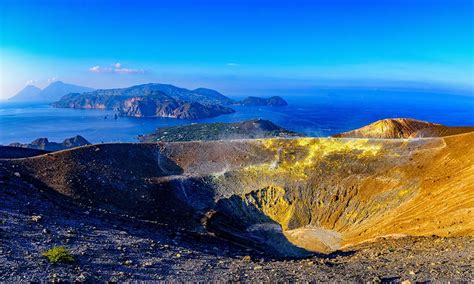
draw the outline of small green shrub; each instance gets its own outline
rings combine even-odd
[[[42,255],[46,257],[50,263],[56,264],[59,263],[70,263],[75,261],[74,257],[73,257],[67,249],[63,246],[58,246],[50,249],[44,252],[43,253]]]

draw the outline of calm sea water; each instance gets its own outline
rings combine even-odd
[[[326,136],[357,128],[383,118],[400,117],[409,117],[454,126],[459,125],[470,126],[474,125],[474,96],[457,96],[437,93],[377,90],[318,90],[320,91],[266,93],[261,96],[282,95],[290,104],[286,107],[234,107],[236,113],[208,119],[192,120],[183,120],[159,118],[148,119],[142,118],[121,118],[113,120],[113,111],[64,109],[54,108],[45,104],[29,104],[4,102],[0,104],[0,144],[5,145],[14,142],[29,142],[40,137],[47,137],[52,141],[61,141],[65,138],[80,134],[93,143],[108,142],[135,142],[139,134],[149,133],[159,127],[205,122],[234,122],[254,118],[268,119],[285,128],[312,136]],[[107,115],[109,119],[103,119]]]

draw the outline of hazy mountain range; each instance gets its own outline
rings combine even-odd
[[[94,90],[91,88],[76,85],[65,83],[61,81],[55,81],[48,86],[42,90],[36,86],[30,85],[27,86],[22,90],[14,96],[9,99],[9,101],[24,102],[54,102],[59,100],[65,95],[71,93],[80,93],[92,91]]]

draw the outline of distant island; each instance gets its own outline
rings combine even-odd
[[[169,127],[159,128],[151,134],[139,136],[139,140],[142,142],[155,142],[159,141],[166,142],[187,141],[206,140],[246,139],[280,137],[300,137],[304,135],[288,130],[277,125],[268,120],[258,119],[254,119],[241,122],[231,123],[208,123]]]
[[[55,142],[51,142],[46,138],[40,138],[36,139],[30,143],[25,144],[19,143],[13,143],[8,146],[12,147],[16,147],[32,149],[38,150],[53,151],[57,151],[76,147],[88,145],[92,144],[83,137],[79,135],[69,138],[65,139],[63,142],[59,143]]]
[[[279,97],[264,98],[250,97],[241,102],[237,102],[212,89],[202,88],[191,90],[174,86],[169,84],[150,83],[126,88],[112,89],[103,89],[82,93],[71,93],[64,96],[58,101],[53,103],[53,107],[66,108],[91,109],[104,109],[115,110],[120,116],[137,117],[159,117],[183,119],[196,119],[213,117],[224,114],[229,114],[236,112],[229,106],[234,105],[243,105],[247,106],[258,105],[265,105],[274,106],[287,105],[286,101]]]
[[[126,88],[114,89],[104,89],[83,93],[74,93],[64,96],[60,101],[53,103],[54,107],[88,109],[109,109],[117,111],[119,115],[133,117],[162,117],[184,119],[195,119],[212,117],[235,112],[234,110],[224,105],[230,104],[232,100],[217,92],[212,90],[202,88],[194,90],[190,90],[165,84],[145,84]]]
[[[9,101],[16,102],[44,102],[51,103],[59,100],[65,95],[72,93],[79,93],[92,91],[93,89],[91,88],[69,84],[65,83],[61,81],[55,81],[45,88],[43,90],[37,87],[32,85],[28,85],[22,90],[18,93],[9,99]]]
[[[237,104],[245,106],[287,106],[288,104],[284,99],[278,96],[274,96],[269,98],[265,98],[257,97],[250,96],[239,102]]]

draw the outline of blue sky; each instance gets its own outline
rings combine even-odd
[[[99,88],[118,87],[147,82],[167,82],[188,87],[206,86],[233,93],[269,88],[327,85],[397,85],[404,84],[440,85],[472,90],[474,79],[474,9],[472,0],[373,0],[253,1],[247,0],[233,1],[217,0],[197,1],[185,0],[163,1],[45,1],[1,0],[0,5],[0,84],[0,98],[8,98],[29,82],[43,87],[54,79]]]

